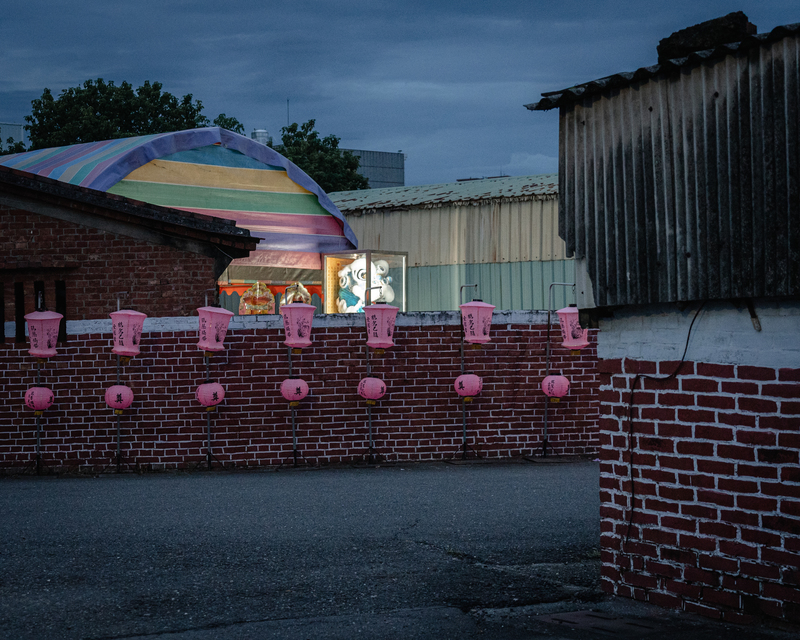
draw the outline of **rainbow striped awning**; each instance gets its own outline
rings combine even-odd
[[[221,128],[216,127],[73,145],[0,157],[0,165],[154,204],[233,220],[261,241],[251,258],[255,264],[314,268],[319,262],[318,254],[357,248],[357,240],[341,213],[322,189],[298,167],[269,147]]]

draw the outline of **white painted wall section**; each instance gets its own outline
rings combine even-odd
[[[789,301],[755,300],[754,305],[762,330],[755,331],[748,309],[743,305],[738,309],[730,302],[708,302],[698,316],[691,333],[686,359],[690,361],[720,364],[742,364],[778,368],[800,368],[800,302]],[[656,305],[643,308],[615,310],[613,317],[601,320],[598,338],[598,358],[603,359],[629,358],[647,361],[680,360],[684,352],[690,325],[699,306],[698,302],[680,312],[675,305]]]

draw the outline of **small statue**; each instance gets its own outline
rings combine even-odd
[[[290,304],[293,302],[299,302],[307,304],[311,304],[311,295],[301,282],[297,282],[288,286],[287,286],[284,293],[280,299],[280,305]]]
[[[358,258],[338,272],[340,288],[337,303],[337,308],[340,313],[346,313],[363,312],[366,298],[367,285],[366,280],[366,258]],[[394,291],[391,286],[392,278],[387,275],[390,266],[386,260],[376,260],[371,266],[372,292],[370,296],[372,302],[382,302],[391,303],[395,297]]]
[[[265,283],[261,282],[256,282],[242,295],[239,306],[239,315],[267,314],[271,314],[275,313],[275,300],[273,295]]]

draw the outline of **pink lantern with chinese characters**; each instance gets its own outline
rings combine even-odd
[[[312,343],[310,338],[312,327],[313,317],[316,307],[309,304],[295,302],[281,306],[280,311],[283,317],[284,328],[285,332],[285,343],[288,347],[295,348],[302,348],[310,346]]]
[[[140,354],[140,343],[144,320],[147,318],[146,314],[131,310],[120,310],[109,314],[112,320],[112,330],[114,346],[112,350],[115,354],[126,357],[132,357]]]
[[[29,350],[30,355],[40,358],[48,358],[56,355],[56,348],[59,330],[59,323],[63,317],[62,314],[49,311],[35,311],[24,316],[28,324],[28,331],[31,348]]]
[[[199,316],[199,338],[198,347],[206,352],[219,352],[224,350],[224,342],[227,332],[229,323],[234,314],[227,310],[216,307],[203,307],[197,309]]]
[[[368,404],[374,404],[376,400],[382,398],[386,391],[386,387],[384,383],[381,379],[372,377],[366,377],[361,380],[358,386],[358,392],[362,397],[366,399]]]
[[[457,378],[454,384],[455,391],[462,397],[466,399],[469,399],[481,393],[483,384],[482,378],[473,374],[463,374]]]
[[[566,377],[559,375],[552,375],[544,378],[542,385],[542,389],[547,396],[549,397],[551,402],[559,402],[561,397],[565,396],[569,392],[570,384]]]
[[[206,411],[214,411],[216,406],[224,400],[225,394],[224,388],[221,384],[212,381],[203,384],[198,387],[196,391],[196,398],[202,405],[206,407]]]
[[[466,342],[477,344],[483,344],[490,341],[490,332],[492,320],[492,313],[496,306],[475,299],[474,301],[460,305],[462,316],[462,322],[464,333],[464,338]]]
[[[290,406],[298,406],[300,400],[304,399],[308,395],[309,391],[308,385],[303,379],[297,378],[290,378],[283,381],[280,388],[281,394],[286,400],[290,402]]]
[[[394,346],[393,341],[393,335],[396,317],[399,308],[388,304],[380,303],[364,306],[367,335],[367,346],[377,349],[385,349]]]
[[[561,346],[575,351],[579,350],[589,345],[588,338],[588,329],[582,329],[579,320],[579,311],[574,304],[556,311],[559,319],[563,342]]]
[[[113,409],[115,414],[120,415],[132,404],[134,397],[132,390],[128,387],[124,385],[115,385],[108,388],[105,393],[105,401],[107,405]]]
[[[26,392],[24,397],[26,406],[33,410],[36,416],[41,416],[45,410],[53,404],[54,398],[54,394],[49,388],[41,387],[31,387]]]

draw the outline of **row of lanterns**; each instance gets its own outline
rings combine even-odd
[[[131,310],[112,311],[113,352],[125,359],[139,355],[141,335],[146,314]],[[199,347],[208,357],[223,350],[229,323],[234,314],[224,309],[206,306],[198,309],[199,321]],[[43,359],[56,355],[56,344],[61,314],[46,311],[27,314],[25,318],[28,323],[32,356]],[[365,315],[368,346],[375,349],[393,348],[393,334],[398,307],[379,303],[365,306]],[[292,349],[301,349],[311,345],[310,337],[315,306],[294,302],[281,307],[285,333],[285,344]],[[493,306],[478,300],[460,305],[465,342],[479,345],[489,342]],[[562,345],[574,352],[588,346],[587,330],[580,327],[577,308],[572,306],[557,311],[563,340]],[[196,389],[196,399],[210,411],[223,401],[226,392],[220,383],[208,381]],[[114,385],[105,392],[105,402],[118,414],[132,405],[133,391],[125,385]],[[52,405],[54,397],[50,389],[36,386],[27,390],[24,403],[39,414]],[[470,400],[481,392],[483,383],[480,377],[473,374],[463,374],[455,380],[454,389],[458,395]],[[280,388],[281,394],[289,403],[297,403],[308,395],[308,384],[299,377],[283,380]],[[386,386],[380,378],[366,377],[358,384],[358,394],[372,404],[386,393]],[[555,402],[569,391],[569,381],[563,376],[549,376],[542,381],[542,391]]]

